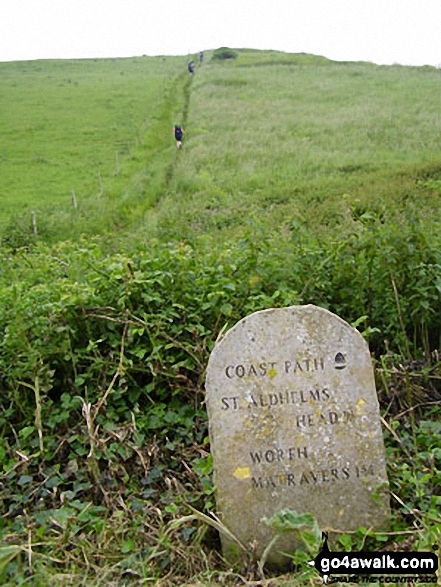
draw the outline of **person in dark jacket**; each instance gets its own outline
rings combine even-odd
[[[177,142],[177,147],[179,150],[182,146],[182,140],[184,132],[183,128],[179,125],[177,123],[173,128],[173,133],[175,138]]]

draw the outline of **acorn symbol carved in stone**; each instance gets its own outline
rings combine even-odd
[[[344,355],[340,352],[338,352],[335,357],[335,369],[339,369],[340,370],[345,368],[346,366],[346,359]]]

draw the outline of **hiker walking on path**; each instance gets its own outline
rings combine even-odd
[[[182,146],[182,140],[184,132],[183,128],[179,125],[177,123],[173,128],[173,133],[175,138],[177,142],[177,147],[179,150]]]
[[[194,61],[190,61],[188,64],[188,70],[190,74],[190,75],[194,75],[194,69],[195,65]]]

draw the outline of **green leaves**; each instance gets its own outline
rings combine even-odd
[[[294,510],[284,509],[276,513],[270,518],[263,518],[262,521],[274,530],[276,534],[264,550],[259,564],[259,568],[263,576],[263,569],[271,550],[274,549],[280,537],[284,534],[292,531],[298,539],[299,543],[303,548],[296,549],[294,553],[286,553],[292,557],[294,564],[305,564],[314,555],[318,553],[321,536],[321,531],[315,518],[312,514],[306,512],[300,513]]]
[[[402,361],[399,352],[405,335],[413,352],[418,352],[422,340],[437,340],[423,335],[435,332],[441,320],[437,271],[440,262],[436,239],[425,239],[423,225],[390,227],[374,220],[361,223],[344,239],[327,236],[315,237],[303,230],[287,236],[256,234],[253,229],[242,239],[218,249],[197,244],[152,243],[122,254],[106,254],[93,242],[64,243],[53,247],[41,245],[8,258],[8,267],[0,267],[0,288],[0,456],[4,469],[0,497],[6,516],[2,524],[25,524],[15,512],[31,512],[42,534],[49,525],[67,541],[86,532],[88,539],[106,525],[106,514],[130,499],[136,508],[151,507],[169,520],[180,514],[189,503],[206,512],[215,508],[209,450],[205,444],[207,425],[203,403],[204,369],[217,337],[245,315],[265,308],[312,302],[336,312],[369,335],[372,351],[381,356],[385,334],[395,355],[387,354],[382,371],[386,391],[393,356]],[[410,511],[427,511],[430,518],[438,521],[440,455],[435,440],[441,431],[435,421],[422,421],[416,436],[422,461],[419,472],[405,464],[394,451],[390,458],[394,492],[405,497],[411,508],[401,506],[395,514],[404,520]],[[311,515],[284,510],[267,521],[277,534],[294,531],[302,546],[293,555],[294,563],[303,563],[321,539],[317,524]],[[135,553],[139,545],[130,531],[120,543],[126,555]],[[395,432],[403,438],[406,450],[413,455],[412,436],[397,428]],[[420,375],[436,382],[437,373],[427,364]],[[400,314],[391,281],[391,271],[397,288]],[[190,543],[194,534],[187,530],[182,536]]]
[[[294,510],[285,509],[276,513],[269,519],[263,517],[263,520],[268,526],[281,533],[307,528],[311,529],[319,533],[317,522],[314,516],[309,513],[299,513]]]
[[[106,404],[106,419],[117,422],[127,422],[132,411],[141,407],[152,429],[170,429],[175,423],[156,411],[176,397],[183,405],[201,401],[205,365],[218,334],[247,314],[264,308],[311,302],[328,308],[360,328],[369,337],[372,351],[381,354],[386,335],[393,351],[405,348],[404,340],[414,353],[430,344],[441,320],[439,273],[441,258],[435,241],[427,240],[421,224],[402,224],[395,229],[373,218],[368,225],[361,223],[345,240],[328,237],[315,238],[306,231],[296,233],[295,241],[259,233],[257,241],[254,228],[240,241],[218,250],[184,244],[152,244],[147,252],[143,246],[130,254],[103,254],[94,242],[65,243],[50,247],[42,245],[9,258],[1,281],[0,316],[0,384],[6,392],[0,400],[4,412],[19,430],[23,450],[33,437],[27,428],[36,424],[41,438],[45,438],[47,429],[63,431],[81,420],[80,403],[70,398],[87,396],[92,405],[101,397],[115,374],[119,373]],[[44,450],[57,450],[53,443]],[[182,424],[185,430],[188,426],[184,417]]]
[[[26,546],[12,545],[7,546],[0,546],[0,573],[8,564],[11,561],[22,552],[26,550]]]
[[[279,534],[283,534],[289,532],[295,532],[306,549],[308,553],[314,553],[318,548],[321,537],[321,532],[316,519],[311,513],[298,513],[296,510],[284,509],[274,514],[270,519],[264,518],[261,520]]]

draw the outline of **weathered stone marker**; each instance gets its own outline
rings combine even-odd
[[[360,525],[377,528],[385,524],[389,516],[384,448],[372,364],[367,344],[358,331],[327,310],[309,305],[259,311],[241,320],[220,340],[211,354],[207,369],[206,392],[217,507],[222,522],[244,545],[254,544],[256,557],[260,557],[275,532],[260,520],[285,508],[315,514],[321,529],[354,530]],[[293,552],[297,545],[293,534],[280,540],[267,561],[280,565],[288,561],[280,552]],[[231,559],[237,555],[232,541],[222,536],[224,554]]]

